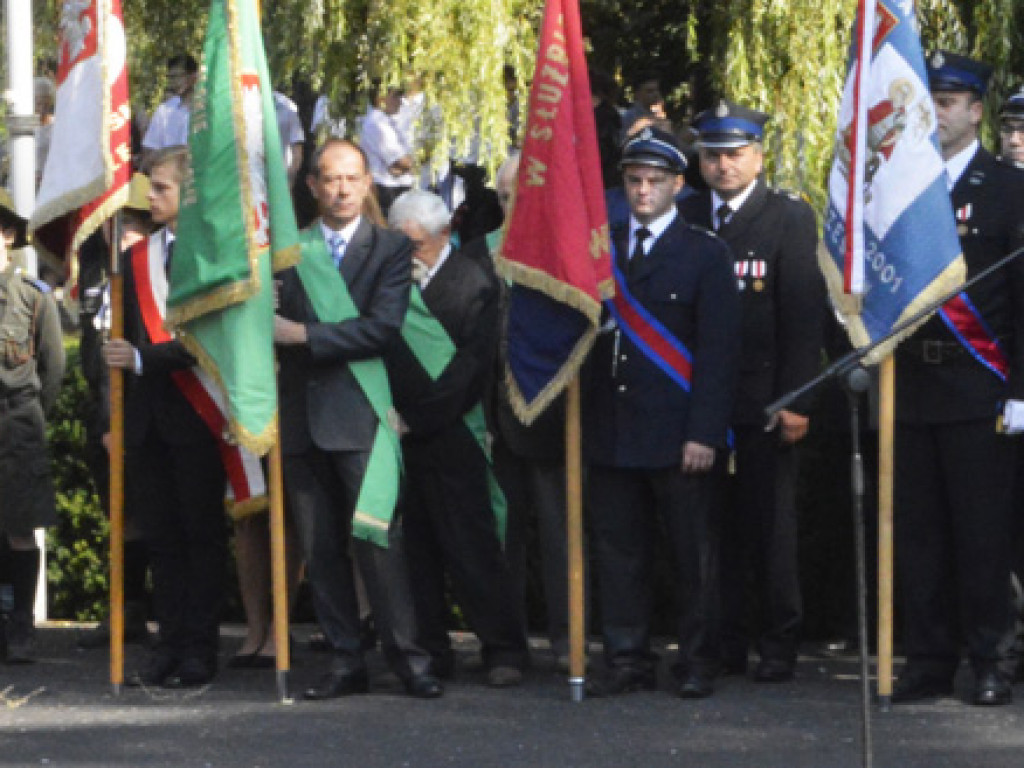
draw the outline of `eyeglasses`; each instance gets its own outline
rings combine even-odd
[[[999,129],[1001,134],[1005,136],[1012,136],[1016,134],[1024,135],[1024,122],[1012,122],[1014,123],[1005,122],[1001,124]]]

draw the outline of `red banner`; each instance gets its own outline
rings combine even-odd
[[[521,418],[530,422],[560,392],[575,373],[596,336],[602,300],[612,294],[610,244],[593,110],[577,0],[549,0],[546,5],[524,136],[514,206],[498,262],[499,271],[514,284],[509,304],[508,345],[509,378],[513,401]]]

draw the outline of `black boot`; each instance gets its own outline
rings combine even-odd
[[[38,578],[40,558],[38,548],[28,550],[10,550],[10,569],[13,597],[13,605],[6,629],[7,648],[6,661],[9,665],[34,662],[34,632],[33,609]]]

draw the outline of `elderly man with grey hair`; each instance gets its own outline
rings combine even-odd
[[[446,572],[469,626],[480,638],[488,685],[502,687],[520,684],[528,653],[525,623],[517,606],[511,574],[501,545],[504,534],[504,500],[492,475],[481,402],[490,380],[499,332],[499,286],[491,273],[453,248],[450,241],[450,216],[440,196],[419,190],[403,194],[392,204],[388,222],[412,240],[414,284],[401,342],[386,358],[395,406],[404,421],[403,450],[406,472],[404,519],[405,542],[420,633],[418,643],[432,655],[435,674],[448,678],[454,673],[454,661],[446,626],[449,611],[445,601]]]

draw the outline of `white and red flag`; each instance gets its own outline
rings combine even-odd
[[[66,263],[86,238],[127,201],[131,170],[130,121],[125,37],[120,0],[63,0],[60,11],[57,91],[53,130],[49,151],[29,228],[34,232],[34,244]]]

